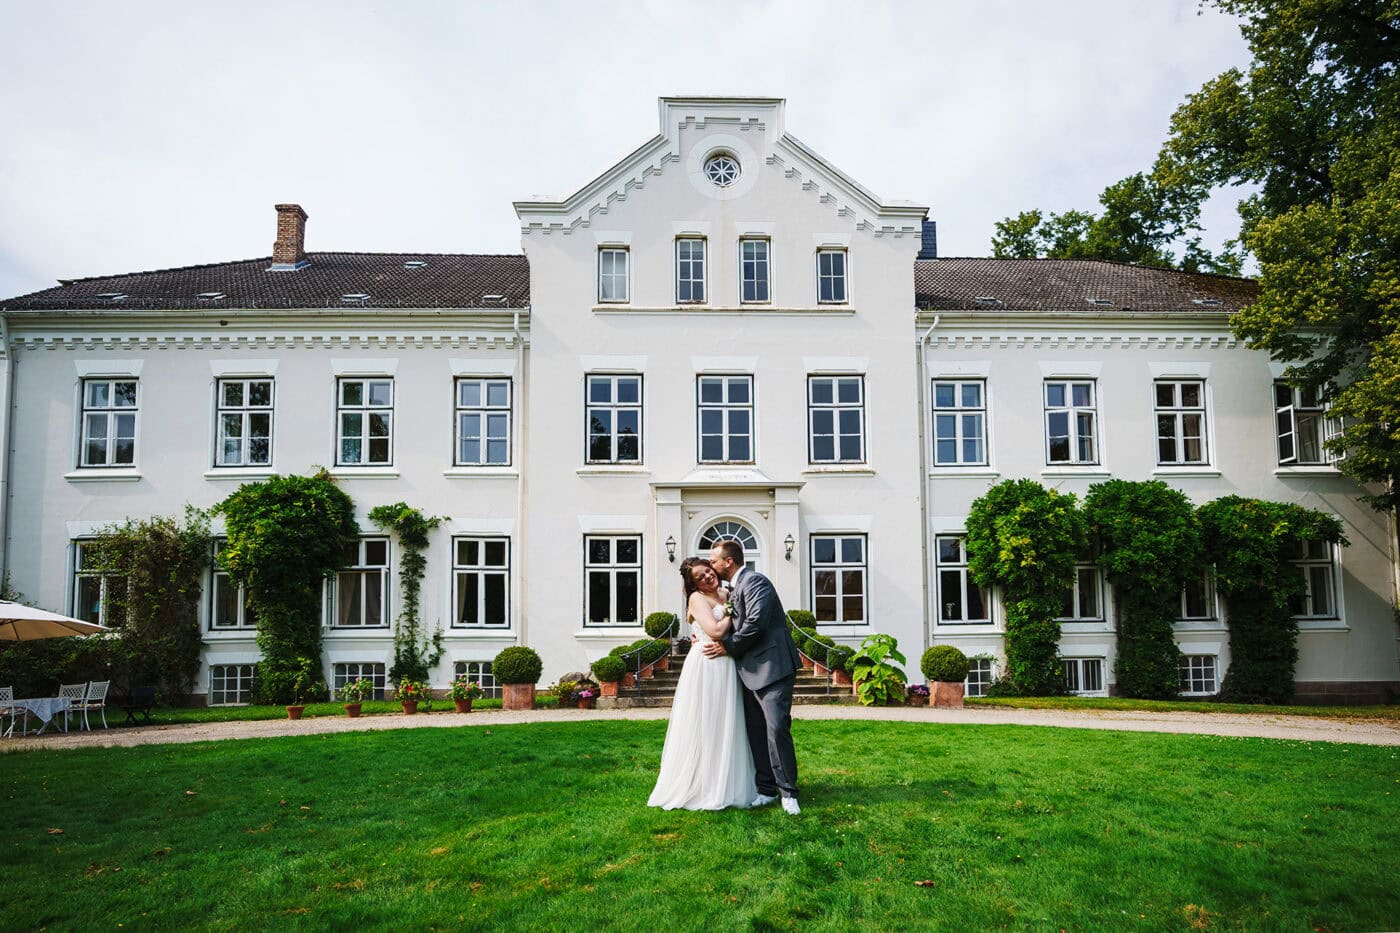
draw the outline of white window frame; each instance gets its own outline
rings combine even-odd
[[[968,658],[969,666],[968,675],[964,682],[964,697],[982,697],[987,695],[988,688],[996,681],[996,664],[994,660],[989,658]]]
[[[849,303],[850,290],[849,273],[849,251],[845,248],[830,248],[825,247],[816,249],[816,297],[819,305],[840,305]],[[829,282],[831,298],[823,298],[823,286]],[[828,268],[824,269],[823,259],[831,259],[825,264]],[[840,259],[838,272],[836,258]]]
[[[740,269],[739,290],[739,299],[741,304],[772,304],[772,253],[771,240],[766,237],[744,237],[739,240],[739,265]],[[752,285],[753,297],[748,296]],[[753,255],[749,255],[751,246]]]
[[[509,467],[512,463],[512,432],[513,384],[510,378],[478,376],[459,376],[454,381],[454,466],[467,467]],[[464,392],[474,386],[476,390],[476,404],[464,403]],[[477,432],[474,436],[467,434],[467,420],[476,418]],[[475,448],[476,459],[463,458],[464,444]],[[502,456],[496,459],[491,456],[492,444],[501,445]],[[505,394],[502,401],[499,396],[500,391]]]
[[[1299,620],[1339,620],[1341,616],[1341,598],[1336,545],[1326,541],[1308,541],[1300,543],[1302,551],[1300,556],[1291,556],[1289,560],[1302,574],[1306,588],[1302,598],[1301,611],[1292,611],[1293,618]],[[1331,605],[1323,611],[1317,611],[1317,588],[1316,571],[1324,571],[1324,584]],[[1321,549],[1321,554],[1313,552]]]
[[[209,665],[209,685],[206,700],[208,706],[240,706],[249,705],[252,701],[252,694],[256,665],[252,663],[246,664],[227,664]],[[223,699],[230,693],[228,685],[231,677],[233,687],[232,692],[234,700]],[[224,683],[223,688],[216,690],[216,685],[221,679]]]
[[[1066,691],[1072,695],[1083,696],[1108,696],[1105,678],[1106,659],[1102,657],[1063,657],[1060,659],[1064,673]],[[1084,685],[1091,679],[1087,674],[1094,670],[1098,686],[1088,687]]]
[[[1208,568],[1201,571],[1199,583],[1205,605],[1204,614],[1191,614],[1188,587],[1198,582],[1193,575],[1183,586],[1180,596],[1180,609],[1178,620],[1184,622],[1199,622],[1214,621],[1219,618],[1218,602],[1213,571]]]
[[[388,627],[390,616],[390,570],[392,555],[389,539],[385,536],[362,536],[355,543],[355,563],[338,570],[333,578],[328,581],[331,591],[329,601],[330,627],[341,631],[356,631]],[[359,622],[341,622],[342,579],[353,575],[368,579],[378,576],[380,592],[380,617],[378,621],[370,621],[366,616],[367,604],[363,580],[358,591],[359,613]],[[366,555],[370,544],[382,544],[384,548],[384,564],[370,564]]]
[[[935,536],[934,551],[938,625],[987,625],[992,623],[991,594],[973,581],[970,576],[967,564],[966,537],[965,533],[941,533]],[[944,598],[944,574],[957,572],[960,590],[959,599],[963,609],[959,618],[949,618],[945,615],[948,605]],[[968,617],[969,597],[973,589],[978,592],[984,609],[985,617],[973,618]],[[958,560],[944,561],[942,543],[946,541],[957,541]]]
[[[755,380],[751,374],[699,374],[696,381],[697,416],[696,420],[697,436],[696,450],[697,462],[703,464],[720,464],[729,463],[750,464],[756,462],[755,401]],[[722,450],[720,459],[706,458],[704,454],[704,441],[705,437],[720,437]],[[705,412],[718,412],[722,428],[719,434],[705,431]],[[717,402],[704,402],[706,383],[717,382],[721,385],[721,400]],[[733,444],[737,438],[748,438],[749,457],[733,456]],[[731,395],[735,382],[747,385],[747,402],[732,402]],[[731,430],[735,415],[742,412],[747,415],[748,432]]]
[[[1100,464],[1099,424],[1097,414],[1097,380],[1081,378],[1048,378],[1043,381],[1042,396],[1044,415],[1045,461],[1048,466]],[[1064,436],[1069,446],[1069,458],[1053,459],[1053,439]],[[1052,435],[1051,418],[1059,414],[1064,414],[1068,435]],[[1087,386],[1089,391],[1089,403],[1085,405],[1074,402],[1074,389]],[[1058,387],[1063,393],[1063,404],[1051,405],[1051,387]],[[1086,438],[1091,448],[1090,457],[1084,457],[1081,448]],[[1083,418],[1088,418],[1089,432],[1085,435]]]
[[[393,465],[393,438],[395,390],[395,379],[391,376],[339,376],[336,381],[336,467],[383,467]],[[372,459],[370,448],[372,442],[380,439],[370,433],[371,419],[377,416],[383,418],[387,427],[387,434],[384,438],[385,454],[384,459]],[[388,384],[389,400],[387,404],[371,404],[373,385]],[[352,384],[361,384],[361,405],[345,404],[345,387]],[[352,460],[345,459],[345,443],[352,440],[359,442],[359,458]],[[346,433],[346,417],[360,416],[360,431],[356,434]]]
[[[1341,433],[1341,421],[1330,416],[1330,405],[1320,398],[1318,389],[1299,389],[1282,380],[1275,380],[1274,388],[1276,455],[1280,466],[1324,466],[1334,464],[1340,459],[1327,449],[1326,443]],[[1316,454],[1304,460],[1300,452],[1300,418],[1305,418],[1316,427],[1311,429],[1316,447]]]
[[[819,626],[861,626],[869,624],[869,559],[867,535],[854,533],[824,533],[810,535],[809,589],[813,611]],[[848,617],[846,611],[847,598],[859,599],[859,617]],[[830,574],[832,582],[832,593],[822,593],[817,579],[823,574]],[[832,544],[832,559],[824,561],[819,559],[818,552],[827,543]],[[823,617],[820,608],[828,599],[834,601],[834,612],[828,617]],[[859,592],[853,592],[848,590],[852,574],[858,582]],[[848,543],[859,549],[854,558],[847,555]]]
[[[493,669],[493,661],[481,660],[458,660],[454,662],[453,675],[454,681],[463,677],[476,682],[482,687],[484,697],[500,698],[502,692],[500,686],[495,683]]]
[[[248,603],[246,588],[234,582],[230,574],[221,568],[218,561],[220,553],[227,545],[227,537],[215,537],[212,542],[212,553],[209,618],[209,631],[214,632],[222,632],[251,631],[256,629],[256,622],[252,608]],[[218,611],[222,593],[227,587],[235,590],[236,607],[235,622],[231,625],[218,624]]]
[[[72,540],[72,578],[70,582],[70,596],[72,600],[72,615],[77,618],[109,627],[113,622],[108,613],[108,592],[115,583],[122,580],[124,575],[117,573],[86,570],[83,567],[83,557],[86,547],[95,542],[92,538]],[[98,583],[98,598],[96,616],[86,611],[80,598],[83,580],[96,579]]]
[[[1181,696],[1211,696],[1219,692],[1219,664],[1217,655],[1187,654],[1182,653],[1179,662],[1179,691]],[[1209,680],[1205,680],[1207,668]]]
[[[275,384],[271,376],[253,377],[221,377],[216,380],[216,416],[214,468],[271,466],[273,453],[274,406]],[[250,400],[253,384],[265,384],[267,388],[267,404],[255,405]],[[253,459],[252,442],[260,437],[266,439],[266,456],[262,459]],[[236,385],[240,387],[242,402],[235,404],[229,404],[225,389]],[[260,416],[266,417],[266,434],[255,436],[252,432],[253,420]],[[227,458],[227,445],[231,440],[238,444],[237,457]],[[227,430],[231,419],[236,421],[239,434],[231,438]]]
[[[462,631],[505,630],[511,628],[511,540],[506,536],[462,535],[453,537],[451,554],[452,568],[452,610],[451,627]],[[483,621],[486,615],[488,579],[500,579],[503,595],[503,618],[499,621]],[[463,587],[467,577],[476,577],[476,622],[464,621],[461,617]],[[477,557],[475,562],[467,562],[463,559],[462,548],[471,544],[476,544]],[[492,562],[487,559],[488,546],[493,550],[499,545],[503,553],[503,562]]]
[[[584,396],[584,460],[590,464],[629,464],[640,465],[643,461],[643,376],[639,373],[589,373],[585,375]],[[636,458],[622,458],[621,439],[625,436],[618,427],[620,413],[635,417],[636,427]],[[601,459],[594,456],[593,441],[604,437],[608,437],[609,457]],[[623,383],[636,383],[636,403],[619,401]],[[607,413],[607,432],[594,432],[594,413]],[[595,386],[608,386],[608,400],[594,402],[593,398]]]
[[[808,440],[809,464],[857,464],[867,462],[865,403],[865,380],[863,375],[842,375],[808,374]],[[832,457],[819,457],[816,449],[818,437],[831,438]],[[854,437],[858,446],[857,455],[853,457],[843,457],[843,439]],[[830,401],[819,402],[816,397],[819,383],[829,384]],[[854,384],[856,396],[855,401],[842,401],[841,390]],[[830,416],[830,431],[818,431],[819,416]],[[848,425],[843,424],[848,413],[853,413],[856,421],[855,432],[845,430]]]
[[[982,466],[989,465],[989,441],[987,433],[987,381],[983,379],[933,379],[931,383],[930,404],[933,422],[931,433],[932,445],[932,462],[935,468],[942,467]],[[939,447],[940,441],[951,441],[954,445],[954,460],[943,459]],[[940,405],[938,399],[940,387],[950,388],[953,393],[953,405]],[[979,445],[980,457],[971,459],[965,457],[965,444],[972,439]],[[979,404],[974,406],[966,403],[966,389],[977,388]],[[953,430],[950,437],[943,436],[939,430],[949,423]],[[969,435],[969,418],[976,427],[976,435]]]
[[[80,411],[78,468],[132,469],[136,467],[138,439],[140,427],[141,387],[138,377],[84,377],[80,382]],[[100,440],[103,445],[101,459],[95,460],[89,457],[89,445],[98,439],[91,430],[95,421],[101,421],[105,433]],[[117,385],[132,385],[132,405],[117,405]],[[90,389],[105,384],[107,402],[103,404],[92,403]],[[130,440],[130,459],[123,462],[115,461],[119,452],[117,446],[123,440]],[[119,433],[120,425],[130,417],[130,434]]]
[[[707,302],[707,238],[697,236],[684,236],[675,238],[675,296],[677,304],[703,304]]]
[[[598,278],[597,299],[599,303],[622,304],[630,302],[630,248],[622,246],[603,246],[598,248]]]
[[[1157,440],[1157,465],[1162,466],[1201,466],[1210,464],[1210,449],[1207,426],[1207,385],[1204,379],[1167,378],[1155,380],[1153,386],[1153,398]],[[1199,458],[1187,458],[1187,443],[1192,439],[1199,445]],[[1187,405],[1186,398],[1188,387],[1194,387],[1196,392],[1196,404]],[[1197,419],[1197,431],[1194,435],[1187,432],[1187,424],[1193,418]],[[1163,458],[1163,444],[1171,443],[1173,457]],[[1164,389],[1170,390],[1170,398],[1164,403],[1162,393]]]
[[[370,680],[374,685],[374,691],[369,699],[379,700],[386,699],[389,689],[386,664],[382,662],[360,661],[340,661],[332,663],[330,690],[332,697],[337,697],[339,689],[349,683],[362,679]]]
[[[1068,593],[1070,602],[1071,614],[1058,617],[1059,622],[1105,622],[1104,587],[1102,570],[1096,563],[1081,561],[1076,564],[1075,579]],[[1091,614],[1085,614],[1084,595],[1086,588],[1093,591],[1096,611]]]
[[[591,628],[616,627],[635,627],[642,623],[643,549],[642,536],[637,534],[588,534],[583,538],[584,580],[583,606],[585,626]],[[608,579],[609,616],[597,621],[593,620],[592,589],[593,577],[602,575]],[[636,601],[632,620],[621,620],[618,580],[624,576],[635,576],[634,590]],[[590,545],[595,541],[609,541],[609,560],[593,562]],[[634,543],[636,551],[636,561],[623,561],[618,558],[618,543],[624,541]]]

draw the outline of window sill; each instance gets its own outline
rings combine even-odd
[[[386,625],[379,626],[351,627],[342,627],[332,626],[324,629],[326,637],[351,638],[381,638],[390,633],[390,627]]]
[[[1105,620],[1072,620],[1062,619],[1057,620],[1060,624],[1062,634],[1100,634],[1113,631],[1112,626]]]
[[[204,634],[205,639],[230,640],[242,640],[255,638],[257,633],[255,626],[239,629],[228,629],[224,628],[207,630]]]
[[[1151,476],[1206,476],[1217,477],[1222,475],[1220,470],[1210,465],[1191,466],[1187,465],[1170,465],[1168,466],[1160,466],[1153,470]]]
[[[1279,466],[1273,470],[1275,475],[1324,475],[1343,476],[1342,472],[1335,466],[1321,464],[1317,465]]]
[[[378,479],[392,479],[400,477],[400,473],[395,467],[367,467],[339,466],[328,470],[329,475],[338,478]]]
[[[142,475],[135,467],[118,469],[112,468],[89,468],[74,470],[63,475],[65,479],[72,482],[121,481],[135,482],[142,479]]]
[[[462,626],[450,626],[442,630],[445,637],[461,637],[476,640],[490,640],[494,639],[513,644],[518,640],[512,628],[506,627],[480,628]]]
[[[939,620],[935,622],[935,629],[947,630],[950,634],[954,633],[970,635],[1004,635],[1003,631],[997,624],[985,622],[958,622]]]
[[[876,471],[867,464],[852,464],[846,465],[832,464],[830,465],[811,465],[802,471],[802,475],[838,475],[861,476],[876,476]]]
[[[644,466],[598,464],[594,465],[586,465],[576,470],[576,475],[583,476],[631,475],[648,476],[652,472]]]
[[[1298,619],[1297,623],[1299,632],[1350,632],[1350,627],[1344,621],[1337,619]]]
[[[470,466],[456,466],[443,471],[445,477],[454,479],[473,478],[516,478],[520,475],[518,469],[511,467],[487,466],[478,467]]]
[[[770,305],[755,305],[719,306],[688,304],[681,304],[669,306],[633,306],[629,304],[597,304],[592,309],[594,313],[671,315],[678,314],[702,314],[707,316],[726,315],[804,315],[847,316],[856,314],[851,305],[822,305],[814,307],[781,307]]]
[[[1224,633],[1229,631],[1227,627],[1220,619],[1192,619],[1190,620],[1177,620],[1173,622],[1173,631],[1179,633]]]
[[[1040,475],[1048,477],[1067,477],[1108,478],[1113,475],[1101,465],[1091,465],[1073,466],[1067,465],[1065,466],[1048,466],[1041,471]]]
[[[603,624],[585,624],[584,627],[574,633],[575,639],[592,640],[614,639],[643,630],[642,622],[637,623]]]
[[[209,470],[203,474],[204,478],[211,480],[235,480],[239,481],[256,480],[265,480],[276,474],[271,467],[258,467],[254,468],[242,467],[226,467],[222,468],[216,467]]]
[[[988,466],[949,466],[945,467],[935,466],[928,471],[929,478],[952,477],[997,477],[1001,475],[999,471]]]

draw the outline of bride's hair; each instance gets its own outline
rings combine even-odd
[[[679,570],[683,583],[684,596],[687,601],[698,589],[693,577],[692,570],[698,566],[709,566],[709,562],[703,558],[697,557],[689,557],[682,561]]]

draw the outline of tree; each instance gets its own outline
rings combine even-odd
[[[1298,387],[1318,388],[1344,426],[1330,449],[1348,454],[1339,467],[1360,481],[1384,484],[1385,493],[1366,499],[1379,510],[1400,508],[1400,3],[1395,0],[1212,0],[1218,8],[1243,18],[1242,30],[1254,57],[1247,73],[1232,68],[1206,84],[1175,113],[1154,174],[1186,199],[1200,200],[1213,186],[1251,184],[1258,189],[1241,203],[1242,243],[1259,261],[1259,301],[1238,313],[1233,328],[1247,343],[1291,364],[1285,377]]]

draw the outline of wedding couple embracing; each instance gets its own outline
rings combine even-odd
[[[742,546],[733,540],[716,543],[708,559],[688,558],[680,566],[693,644],[680,674],[664,744],[659,777],[647,805],[669,809],[716,810],[732,807],[761,807],[780,800],[786,813],[799,814],[796,761],[791,732],[792,695],[800,658],[788,630],[787,617],[770,579],[745,565]]]

